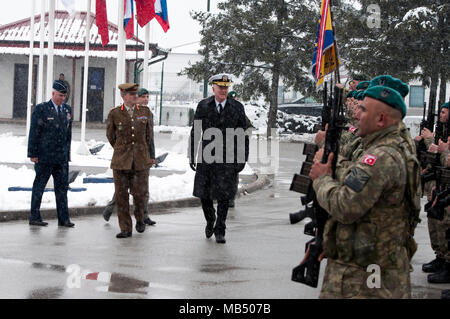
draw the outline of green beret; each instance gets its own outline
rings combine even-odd
[[[385,103],[394,108],[398,110],[402,113],[402,119],[406,114],[406,106],[401,95],[395,90],[389,87],[385,86],[374,86],[369,88],[363,92],[363,97],[370,97],[378,100]]]
[[[233,98],[233,99],[237,97],[238,95],[236,91],[230,91],[228,94],[228,98]]]
[[[363,81],[359,82],[356,88],[358,90],[363,90],[367,89],[368,85],[369,87],[370,82],[368,81]]]
[[[369,87],[380,85],[378,86],[384,86],[389,87],[399,92],[402,97],[406,97],[409,92],[409,88],[408,85],[403,82],[399,79],[393,77],[389,75],[381,75],[371,79]]]
[[[354,98],[355,93],[357,93],[357,91],[355,90],[353,90],[349,92],[346,96],[346,98]]]
[[[448,102],[444,103],[441,107],[441,108],[445,108],[449,109],[450,103],[450,102]]]
[[[145,94],[147,94],[148,96],[149,93],[147,89],[143,88],[141,88],[138,93],[138,95],[139,97]]]
[[[359,90],[361,91],[355,91],[354,96],[355,99],[359,100],[363,100],[364,98],[364,93],[365,91],[363,90]]]

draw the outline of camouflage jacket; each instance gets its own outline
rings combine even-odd
[[[396,269],[410,256],[409,246],[415,246],[412,237],[410,211],[409,203],[414,202],[416,210],[420,208],[420,200],[418,195],[420,176],[417,159],[413,162],[417,165],[412,169],[407,168],[405,156],[409,143],[400,135],[399,126],[392,126],[363,137],[360,146],[361,154],[354,159],[351,165],[346,169],[341,181],[335,180],[329,175],[325,175],[318,178],[312,183],[319,203],[328,213],[331,217],[327,223],[324,236],[324,245],[326,256],[342,262],[364,267],[370,264],[377,264],[385,268]],[[412,186],[414,195],[407,199],[408,176],[412,177],[415,182]],[[401,143],[404,147],[401,152],[398,147]]]

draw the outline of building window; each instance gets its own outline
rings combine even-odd
[[[425,91],[424,87],[420,86],[411,85],[410,88],[410,92],[409,107],[423,107],[424,105],[424,91]]]

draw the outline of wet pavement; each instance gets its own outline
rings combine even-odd
[[[0,298],[234,298],[317,298],[321,287],[314,289],[290,280],[292,268],[303,258],[305,242],[311,238],[303,234],[303,222],[293,225],[289,224],[288,214],[300,208],[299,195],[288,190],[293,174],[299,170],[302,144],[280,143],[280,170],[276,176],[273,187],[244,196],[236,200],[236,209],[230,209],[227,221],[226,245],[218,244],[212,239],[206,239],[204,235],[204,218],[200,208],[179,208],[151,213],[152,218],[157,222],[156,226],[149,226],[143,234],[134,232],[133,237],[119,240],[114,237],[119,231],[117,220],[114,215],[108,224],[100,216],[76,217],[71,220],[76,224],[74,229],[58,227],[56,220],[48,220],[49,226],[44,228],[29,226],[25,221],[0,223]],[[420,271],[421,264],[434,258],[429,242],[425,216],[423,220],[415,235],[420,247],[413,260],[412,286],[414,298],[439,298],[441,289],[449,289],[450,285],[431,285],[426,282],[426,275]],[[322,263],[321,282],[326,261]]]

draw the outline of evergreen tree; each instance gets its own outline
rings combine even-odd
[[[199,52],[204,58],[200,61],[185,69],[182,73],[197,81],[201,81],[213,74],[223,72],[229,73],[242,78],[242,83],[235,86],[244,99],[255,98],[263,95],[270,104],[268,118],[268,137],[272,128],[276,128],[279,83],[283,83],[284,88],[292,88],[306,95],[315,93],[315,84],[310,74],[311,64],[320,5],[320,1],[276,0],[230,0],[218,4],[219,13],[215,14],[200,12],[193,12],[193,18],[201,23],[202,28],[201,35],[201,44],[202,48]]]

